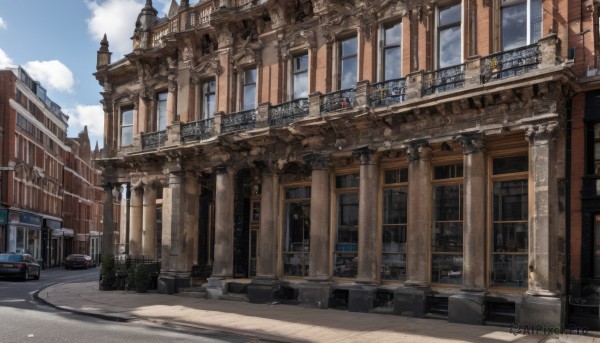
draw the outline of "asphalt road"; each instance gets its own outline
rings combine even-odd
[[[146,343],[163,342],[237,342],[241,343],[258,342],[266,342],[257,338],[240,336],[222,332],[185,327],[169,327],[144,321],[138,321],[123,323],[106,320],[59,310],[36,301],[34,297],[35,293],[49,285],[65,282],[88,282],[92,280],[98,280],[99,269],[77,270],[68,270],[53,268],[42,271],[40,280],[19,281],[15,280],[0,279],[0,342],[4,343],[37,342],[75,342],[80,343],[95,342],[142,342]]]

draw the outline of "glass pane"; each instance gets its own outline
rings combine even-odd
[[[340,194],[338,198],[338,226],[342,231],[342,227],[352,227],[353,230],[358,224],[358,211],[359,207],[358,194],[356,193],[346,193],[344,194]],[[357,242],[358,237],[357,232],[353,233],[343,233],[343,235],[349,235],[347,236],[339,237],[340,233],[338,231],[338,242]]]
[[[383,254],[381,262],[381,279],[386,280],[404,280],[406,277],[406,254]]]
[[[360,183],[360,179],[359,174],[349,174],[347,175],[342,175],[336,176],[336,188],[340,189],[341,188],[350,188],[359,187]]]
[[[527,4],[525,3],[516,4],[511,6],[502,7],[501,11],[502,23],[502,50],[508,50],[527,45]]]
[[[401,50],[399,46],[394,48],[386,48],[384,52],[384,67],[385,71],[384,76],[384,80],[388,80],[397,79],[401,77]]]
[[[286,188],[285,191],[285,199],[293,199],[306,198],[310,198],[311,196],[311,188],[309,187],[299,187],[295,188]]]
[[[389,27],[385,29],[384,40],[385,38],[384,44],[385,46],[396,45],[401,45],[402,33],[401,23],[398,23],[393,26]]]
[[[300,55],[302,56],[298,56],[294,57],[293,62],[293,71],[294,73],[308,70],[308,55]]]
[[[491,285],[497,287],[499,286],[504,287],[527,287],[527,265],[528,255],[496,254],[493,257],[493,258],[491,278]]]
[[[456,26],[441,30],[440,29],[439,38],[439,67],[442,68],[450,66],[457,65],[461,63],[461,30],[460,26]]]
[[[357,276],[357,266],[358,268],[357,253],[336,253],[335,255],[334,276],[336,277],[353,278]]]
[[[496,175],[512,173],[523,172],[528,172],[528,156],[526,155],[521,156],[514,156],[502,158],[497,158],[493,160],[493,174]]]
[[[408,170],[407,168],[404,168],[400,169],[386,170],[384,180],[385,178],[385,184],[392,184],[408,182]]]
[[[541,37],[542,25],[542,0],[530,0],[530,10],[531,14],[530,25],[530,33],[531,35],[530,40],[530,44],[536,43]]]
[[[121,146],[127,146],[132,144],[133,136],[133,127],[131,126],[126,126],[121,128]]]
[[[243,88],[243,103],[242,110],[244,111],[248,110],[252,110],[256,108],[255,104],[256,92],[256,87],[255,83],[250,85],[245,85]]]
[[[393,226],[384,226],[382,236],[382,251],[386,253],[395,252],[406,252],[406,225],[395,225]]]
[[[515,180],[511,181],[494,182],[493,189],[493,221],[528,221],[528,180]]]
[[[528,251],[528,229],[527,222],[520,223],[497,223],[493,225],[493,252],[519,252],[523,253]]]
[[[132,125],[133,123],[133,111],[134,110],[131,109],[123,111],[122,116],[122,125]]]
[[[357,80],[357,60],[355,56],[351,58],[346,58],[341,61],[341,78],[340,89],[347,89],[354,88]]]
[[[432,235],[432,244],[434,252],[463,252],[463,235],[462,222],[435,222]]]
[[[243,84],[246,85],[256,83],[256,69],[249,69],[244,71],[244,77]]]
[[[455,23],[460,23],[461,19],[461,7],[460,3],[443,9],[439,10],[439,26],[444,26]]]
[[[383,224],[402,224],[407,223],[407,188],[399,188],[397,189],[385,189],[383,192]]]
[[[457,221],[462,220],[462,209],[463,205],[462,184],[453,184],[451,185],[435,186],[433,194],[434,214],[434,218],[433,216],[434,223],[440,221]]]
[[[463,257],[459,255],[432,255],[432,275],[431,279],[433,283],[458,284],[462,284]]]
[[[434,167],[434,179],[436,180],[463,177],[463,167],[462,162],[458,164],[454,164]]]
[[[341,42],[341,57],[351,56],[357,54],[357,39],[358,38],[354,37],[345,40]]]
[[[210,94],[206,96],[205,101],[205,110],[204,117],[202,118],[207,119],[212,118],[214,117],[215,109],[215,96],[214,94]]]
[[[297,73],[293,75],[293,98],[296,99],[303,98],[307,98],[308,96],[308,72],[306,71],[301,73]]]
[[[285,208],[285,225],[284,252],[308,252],[310,248],[310,205],[307,203],[298,202],[296,203],[286,203]]]
[[[159,93],[158,95],[157,112],[157,131],[162,131],[166,129],[166,125],[167,125],[166,121],[167,103],[167,94],[166,92],[164,93]]]

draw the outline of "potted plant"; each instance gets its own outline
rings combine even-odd
[[[141,264],[137,264],[135,268],[135,275],[134,280],[136,292],[141,293],[145,293],[147,290],[149,286],[150,282],[150,275],[145,265]]]
[[[489,61],[489,65],[488,65],[491,71],[494,73],[498,72],[500,68],[500,64],[496,57],[494,57]]]
[[[114,290],[114,285],[116,281],[116,267],[114,255],[110,254],[105,254],[102,258],[101,268],[100,283],[100,290]]]

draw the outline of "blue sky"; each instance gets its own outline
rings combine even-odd
[[[92,146],[98,141],[101,148],[103,144],[103,114],[100,102],[102,89],[92,74],[96,71],[96,53],[99,48],[102,37],[106,32],[113,62],[130,52],[132,47],[130,38],[133,33],[137,16],[145,4],[144,0],[0,0],[0,68],[7,65],[20,65],[36,80],[46,88],[48,96],[69,116],[68,137],[76,137],[86,124]],[[153,5],[158,11],[160,17],[165,16],[172,0],[154,0]]]

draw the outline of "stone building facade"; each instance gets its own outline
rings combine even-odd
[[[138,16],[132,38],[132,53],[112,62],[107,36],[100,43],[95,76],[104,88],[105,142],[100,162],[107,205],[116,186],[121,188],[124,196],[118,246],[114,244],[112,221],[105,220],[105,249],[134,256],[160,257],[162,264],[159,287],[166,294],[178,291],[211,273],[205,286],[207,297],[221,297],[243,280],[250,279],[246,294],[251,302],[282,300],[320,308],[344,307],[352,311],[388,311],[416,317],[444,317],[453,322],[472,323],[522,322],[558,326],[567,321],[567,172],[571,99],[579,90],[569,48],[569,30],[547,12],[569,14],[567,1],[528,0],[505,3],[483,0],[429,2],[305,0],[294,1],[230,0],[173,3],[167,17],[160,18],[149,0]],[[105,218],[113,218],[112,207],[104,206]]]

